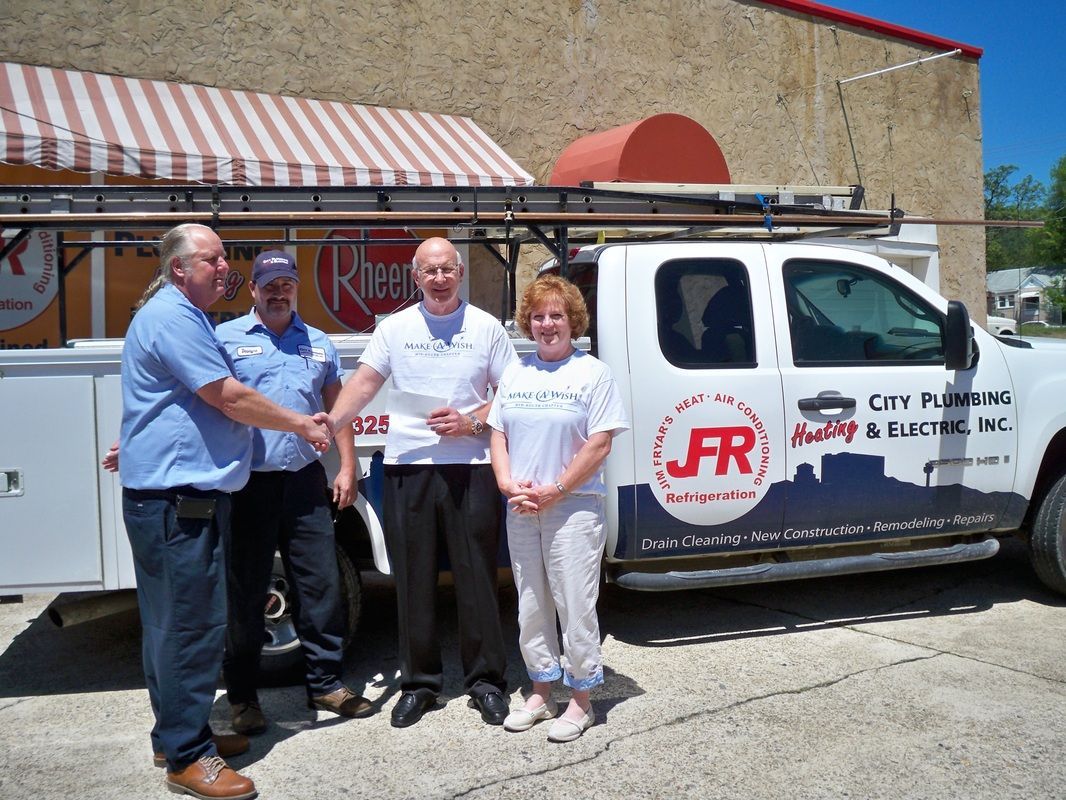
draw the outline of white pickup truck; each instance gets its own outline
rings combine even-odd
[[[610,529],[605,554],[607,579],[632,589],[660,591],[901,568],[990,557],[998,551],[998,537],[1017,534],[1028,540],[1036,573],[1050,588],[1066,594],[1066,347],[1053,342],[998,338],[971,324],[964,306],[946,300],[905,270],[861,249],[754,238],[628,243],[585,246],[564,269],[584,292],[594,316],[587,345],[613,369],[629,408],[634,427],[617,438],[607,463]],[[120,417],[119,340],[63,349],[3,351],[0,363],[0,594],[129,589],[134,581],[116,477],[98,467],[100,456],[116,438]],[[359,616],[359,569],[388,570],[380,522],[380,457],[389,420],[384,392],[354,423],[363,478],[356,507],[337,515],[338,544],[352,633]],[[278,566],[267,613],[272,639],[268,654],[292,657],[298,645],[287,614],[287,580]],[[346,370],[354,367],[367,336],[335,337]]]
[[[877,570],[988,557],[998,550],[997,536],[1019,533],[1028,539],[1037,575],[1051,588],[1066,593],[1066,435],[1066,349],[1058,344],[998,339],[970,323],[964,306],[948,302],[910,274],[874,255],[838,247],[780,242],[666,242],[587,247],[569,263],[569,273],[595,310],[592,342],[598,356],[610,364],[630,405],[634,429],[618,438],[606,465],[612,494],[606,560],[609,580],[634,589],[665,590]]]

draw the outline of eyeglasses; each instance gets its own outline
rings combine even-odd
[[[420,268],[419,272],[422,277],[427,279],[432,278],[439,274],[446,278],[450,278],[457,274],[458,270],[458,266],[451,264],[447,264],[437,267]]]

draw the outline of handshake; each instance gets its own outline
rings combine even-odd
[[[318,453],[324,453],[329,450],[331,441],[334,437],[335,426],[328,413],[323,411],[310,415],[297,415],[297,421],[292,431],[299,435],[313,447]],[[117,473],[119,466],[119,441],[115,440],[100,464],[108,471]]]
[[[318,452],[323,453],[329,450],[331,440],[334,438],[334,426],[327,412],[318,412],[313,415],[304,415],[302,428],[296,432],[304,438]]]

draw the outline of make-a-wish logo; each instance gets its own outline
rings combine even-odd
[[[577,401],[580,397],[579,392],[575,391],[547,390],[539,390],[537,391],[524,391],[512,392],[508,394],[507,399],[511,400],[530,401],[541,403],[564,402],[572,402]]]
[[[474,345],[468,342],[462,341],[462,337],[465,331],[461,331],[450,340],[447,340],[431,336],[426,341],[409,341],[404,344],[404,350],[431,352],[446,354],[475,350]]]

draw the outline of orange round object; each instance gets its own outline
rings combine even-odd
[[[675,113],[664,113],[609,130],[579,138],[566,148],[557,161],[550,179],[552,186],[575,186],[584,181],[601,181],[723,184],[731,182],[728,168],[720,147],[709,132],[694,119]]]

